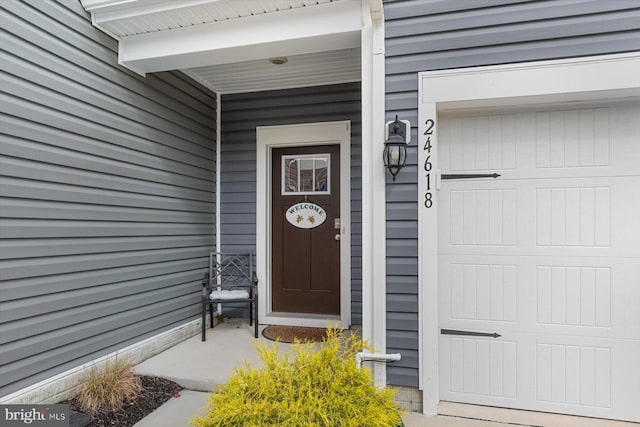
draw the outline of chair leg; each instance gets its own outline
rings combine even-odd
[[[255,319],[254,320],[254,337],[257,339],[259,335],[259,330],[258,311],[258,303],[257,294],[253,301],[255,313],[254,314]]]
[[[204,301],[202,303],[201,318],[202,316],[201,323],[201,341],[204,342],[206,341],[206,305]]]
[[[210,320],[210,324],[211,328],[214,328],[214,323],[213,308],[213,304],[209,304]]]
[[[253,324],[253,311],[254,303],[252,300],[250,303],[250,311],[249,316],[250,326],[254,325]]]

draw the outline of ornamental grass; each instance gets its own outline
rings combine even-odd
[[[84,380],[79,393],[74,399],[82,411],[94,415],[102,412],[117,411],[122,409],[125,401],[130,401],[135,399],[142,390],[141,379],[133,373],[131,361],[121,360],[117,358],[111,362],[107,361],[102,369],[92,368]]]

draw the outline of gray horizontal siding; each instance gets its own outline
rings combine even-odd
[[[352,198],[351,205],[352,225],[352,324],[361,324],[361,197],[361,107],[359,82],[335,85],[244,94],[222,95],[221,146],[221,243],[223,251],[255,251],[256,217],[256,126],[263,126],[346,120],[351,120],[352,125],[351,134],[351,180]]]
[[[418,78],[416,72],[444,69],[615,53],[640,50],[640,2],[633,0],[430,0],[384,0],[386,49],[386,108],[388,120],[397,115],[412,122],[412,140],[417,141]],[[417,203],[417,151],[414,143],[409,150],[408,165],[394,182],[389,181],[387,187],[387,302],[388,306],[387,321],[388,351],[403,353],[403,363],[388,366],[388,379],[392,384],[414,386],[418,384],[418,364],[417,353]]]
[[[0,2],[3,31],[0,163],[0,395],[4,395],[198,317],[200,280],[207,265],[207,255],[215,243],[215,96],[180,73],[159,73],[143,78],[117,66],[117,43],[93,27],[78,0],[44,1]]]
[[[640,49],[640,4],[634,0],[542,0],[534,1],[512,0],[422,0],[384,1],[386,23],[387,91],[389,95],[405,90],[417,90],[417,79],[407,74],[431,70],[560,58],[636,51]]]

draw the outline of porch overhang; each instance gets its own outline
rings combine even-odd
[[[128,37],[120,42],[119,55],[123,64],[142,73],[224,64],[285,55],[296,55],[333,50],[334,45],[346,48],[360,47],[360,8],[353,8],[353,2],[345,2],[330,9],[325,7],[292,9],[277,13],[249,16],[237,22],[227,21]],[[331,26],[332,31],[328,32],[326,22],[332,22]],[[336,7],[342,10],[335,11]]]
[[[143,76],[148,73],[171,70],[182,70],[216,92],[227,93],[292,87],[287,82],[297,81],[299,86],[337,83],[360,80],[360,53],[362,23],[362,0],[310,0],[300,1],[278,0],[265,1],[257,0],[81,0],[84,8],[91,13],[93,25],[118,40],[118,62],[123,66]],[[293,58],[289,64],[279,67],[268,63],[268,58],[282,56]],[[228,77],[244,72],[242,85],[237,82],[228,83]],[[287,74],[277,85],[269,73]],[[253,81],[269,81],[257,88],[250,83]],[[255,70],[253,74],[246,74],[247,70]]]

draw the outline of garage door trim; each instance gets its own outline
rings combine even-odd
[[[419,90],[418,133],[418,179],[419,293],[419,317],[420,387],[423,391],[423,413],[436,415],[439,398],[438,357],[438,241],[437,192],[438,150],[438,112],[467,109],[544,104],[562,102],[617,100],[640,96],[640,74],[632,71],[640,69],[640,51],[632,53],[472,68],[418,73]]]

